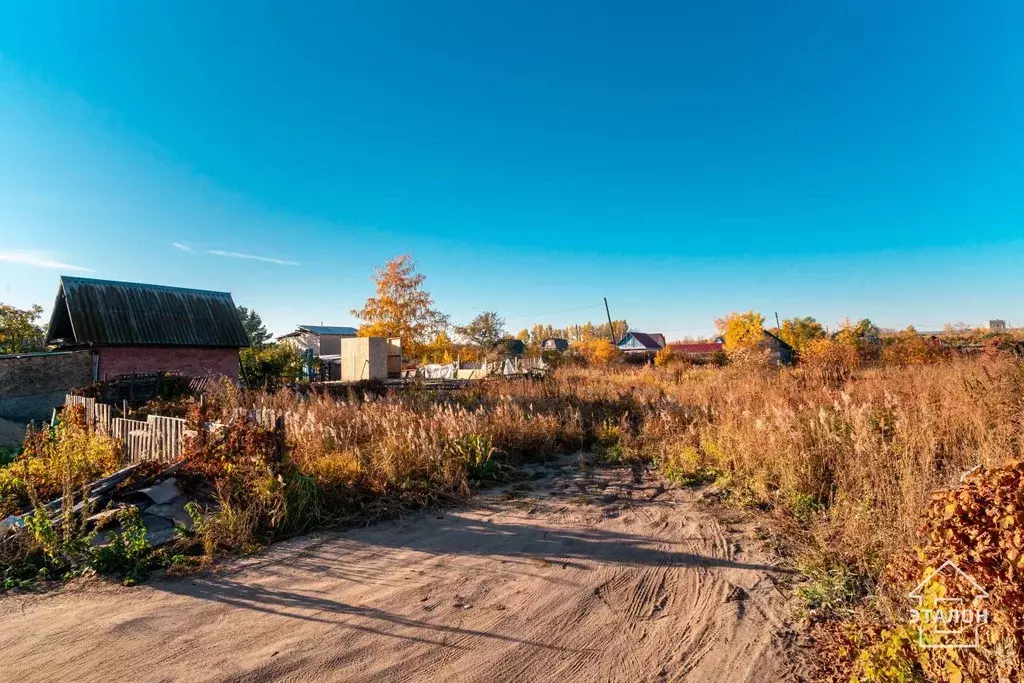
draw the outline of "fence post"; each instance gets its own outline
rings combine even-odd
[[[278,415],[274,421],[274,430],[276,446],[276,452],[277,462],[283,462],[285,451],[285,415]]]

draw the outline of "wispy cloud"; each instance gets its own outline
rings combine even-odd
[[[44,252],[24,250],[8,250],[0,252],[0,261],[40,268],[89,273],[94,272],[91,268],[65,263],[59,260],[51,254]]]
[[[177,242],[173,242],[172,246],[180,250],[190,253],[195,253],[195,250],[189,246],[183,243]]]
[[[218,256],[242,259],[253,260],[287,266],[297,266],[301,263],[294,261],[243,253],[220,250],[208,250],[207,253]]]

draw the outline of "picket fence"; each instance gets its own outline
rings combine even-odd
[[[122,461],[127,464],[143,461],[174,462],[181,457],[185,436],[195,435],[195,431],[188,428],[185,419],[153,415],[149,415],[145,421],[114,417],[114,406],[97,402],[94,398],[66,395],[65,405],[81,405],[84,409],[86,425],[97,433],[117,439],[120,444]],[[274,411],[267,409],[239,410],[238,415],[269,429],[284,430],[284,418]],[[218,423],[211,423],[203,428],[215,430],[224,426]]]

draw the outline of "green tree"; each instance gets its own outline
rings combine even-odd
[[[476,347],[486,354],[494,350],[496,346],[506,335],[504,319],[495,312],[491,311],[483,311],[465,326],[458,326],[454,329],[458,334],[466,339],[471,345]]]
[[[251,346],[258,349],[265,346],[272,336],[267,330],[261,318],[254,310],[241,306],[236,306],[240,320],[250,342]]]
[[[811,340],[824,338],[826,334],[822,325],[812,317],[795,317],[782,321],[779,333],[780,338],[798,352],[804,349]]]
[[[0,354],[26,353],[45,350],[45,340],[46,334],[42,327],[36,324],[42,313],[42,307],[36,304],[27,309],[19,309],[6,304],[0,304]]]

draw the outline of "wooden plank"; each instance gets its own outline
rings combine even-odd
[[[122,443],[122,457],[128,462],[133,463],[151,459],[151,441],[148,423],[141,421],[116,418],[112,420],[112,430],[114,437],[120,439]]]
[[[92,398],[86,398],[83,402],[85,409],[85,422],[88,430],[95,431],[96,427],[96,412],[95,407],[96,401]]]
[[[151,459],[152,451],[151,445],[152,441],[151,434],[148,429],[141,429],[131,430],[128,435],[128,457],[130,462],[138,462]]]
[[[146,419],[153,436],[153,447],[154,451],[153,458],[163,462],[173,462],[180,458],[182,451],[182,442],[185,420],[178,418],[151,415]]]
[[[113,413],[113,406],[106,404],[96,404],[97,426],[98,431],[105,436],[111,436],[111,424]]]

